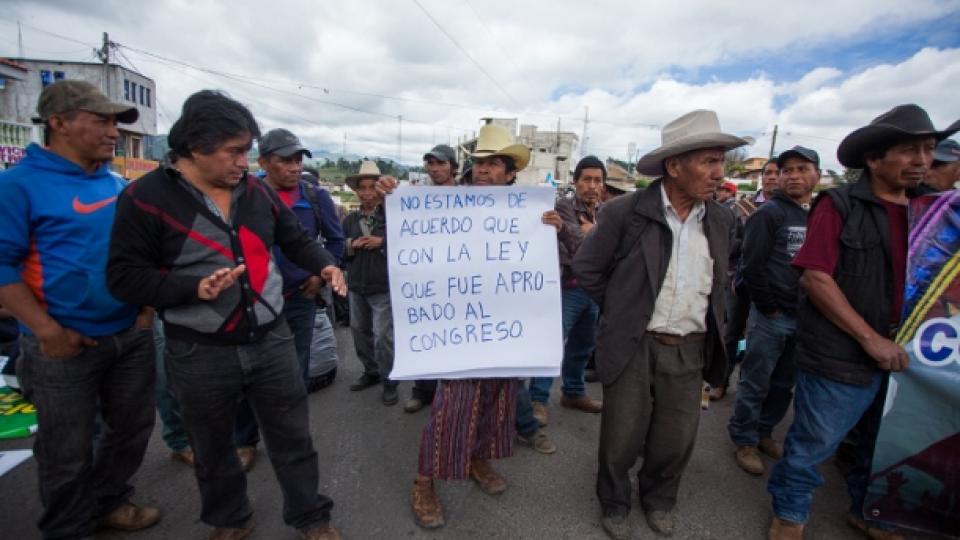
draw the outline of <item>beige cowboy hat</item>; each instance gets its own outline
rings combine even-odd
[[[356,191],[361,180],[370,178],[377,179],[382,175],[377,165],[374,161],[367,160],[363,160],[358,173],[350,176],[346,177],[345,182],[352,190]]]
[[[708,110],[694,110],[666,124],[662,131],[662,146],[644,155],[637,163],[637,172],[650,176],[659,176],[664,174],[663,161],[668,158],[695,150],[710,148],[722,148],[726,151],[754,143],[753,137],[740,137],[722,132],[716,112]]]
[[[530,158],[530,149],[525,145],[515,143],[514,137],[503,127],[492,124],[488,124],[481,127],[476,143],[475,148],[472,152],[465,146],[461,146],[462,150],[472,158],[484,158],[496,156],[507,156],[513,158],[518,171],[522,170],[528,165]]]

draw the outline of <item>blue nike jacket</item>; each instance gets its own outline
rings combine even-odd
[[[88,336],[104,336],[114,334],[130,327],[134,323],[138,307],[120,302],[109,293],[106,281],[106,265],[117,197],[127,182],[111,173],[107,164],[90,174],[70,161],[35,144],[30,144],[26,151],[26,156],[12,169],[0,173],[0,286],[24,282],[51,316],[63,326]]]

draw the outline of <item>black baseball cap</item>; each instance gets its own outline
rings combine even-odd
[[[291,132],[282,128],[278,128],[269,131],[260,137],[258,147],[260,156],[275,154],[285,158],[301,152],[312,158],[311,152],[302,145],[300,140]]]
[[[792,148],[781,153],[777,158],[777,164],[778,168],[782,168],[787,158],[796,157],[804,160],[813,163],[817,169],[820,169],[820,160],[817,152],[811,149],[797,145]]]
[[[440,161],[449,163],[455,170],[458,165],[455,151],[451,146],[441,144],[435,146],[422,157],[425,162],[430,156]]]

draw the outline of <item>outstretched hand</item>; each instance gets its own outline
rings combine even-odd
[[[320,276],[325,281],[330,284],[333,291],[340,296],[346,296],[347,292],[347,286],[342,272],[336,265],[328,265],[322,269]]]
[[[213,300],[217,298],[222,291],[232,286],[237,279],[245,272],[246,268],[243,263],[232,269],[228,268],[222,268],[216,271],[209,276],[201,280],[198,286],[198,298],[202,300]]]

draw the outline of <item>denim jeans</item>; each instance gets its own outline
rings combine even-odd
[[[363,365],[365,373],[373,375],[379,374],[383,379],[385,385],[394,384],[387,379],[393,367],[394,355],[394,337],[391,305],[389,293],[365,294],[350,292],[350,325],[357,355]]]
[[[310,353],[310,347],[312,339],[317,307],[315,298],[306,298],[298,291],[285,300],[283,313],[294,336],[294,343],[304,379],[306,381],[308,377]]]
[[[294,336],[294,343],[298,361],[304,381],[308,380],[310,348],[313,333],[316,304],[315,300],[306,298],[297,291],[290,297],[285,299],[283,313]],[[237,446],[257,446],[260,440],[259,427],[256,418],[248,401],[244,398],[239,405],[234,437]]]
[[[860,433],[856,462],[847,476],[848,491],[851,497],[851,514],[863,518],[862,510],[885,394],[885,389],[888,373],[876,371],[869,386],[850,385],[801,371],[797,380],[794,408],[794,422],[787,435],[784,446],[784,456],[773,468],[767,488],[771,496],[775,515],[785,520],[798,523],[807,523],[814,490],[825,481],[816,468],[832,456],[849,431],[856,426]]]
[[[127,502],[134,492],[129,480],[141,465],[154,423],[155,352],[151,329],[132,328],[111,336],[95,337],[97,345],[84,348],[76,357],[60,360],[51,359],[41,354],[38,340],[33,336],[22,336],[22,353],[17,366],[24,397],[36,406],[38,423],[34,452],[37,463],[41,501],[44,509],[37,524],[46,539],[74,539],[93,536],[97,518],[106,515]],[[99,436],[95,436],[94,426],[99,408],[102,418]]]
[[[771,436],[773,429],[785,416],[793,396],[793,389],[798,372],[792,356],[795,348],[796,318],[793,314],[782,313],[775,318],[770,318],[761,313],[756,307],[752,307],[748,324],[749,339],[741,369],[733,415],[728,423],[728,431],[732,441],[739,447],[746,446],[757,447],[760,438]]]
[[[156,355],[156,407],[162,423],[162,438],[169,449],[174,452],[180,452],[189,449],[189,443],[178,404],[170,388],[165,366],[164,356],[165,340],[163,325],[159,317],[155,317],[153,326],[154,332],[154,340]]]
[[[744,337],[751,308],[751,304],[745,283],[741,285],[735,292],[732,288],[726,288],[726,332],[724,338],[724,346],[726,350],[728,360],[723,385],[725,389],[729,384],[729,380],[738,362],[742,358],[738,353],[740,339]]]
[[[253,515],[246,492],[247,478],[240,464],[232,437],[239,402],[243,397],[248,400],[260,423],[268,454],[283,495],[283,515],[285,523],[302,531],[329,522],[333,501],[317,492],[319,477],[318,462],[309,431],[307,394],[297,361],[293,334],[284,322],[258,342],[245,345],[211,345],[194,343],[168,338],[166,351],[169,376],[182,410],[184,422],[195,454],[195,470],[201,498],[201,520],[211,526],[236,527]]]
[[[519,380],[517,385],[516,404],[516,428],[517,434],[525,438],[530,437],[536,433],[540,427],[539,423],[534,416],[531,397],[529,392],[523,380]]]
[[[562,290],[562,321],[564,341],[564,352],[561,375],[563,382],[562,391],[565,396],[576,397],[585,395],[586,391],[584,371],[595,346],[595,337],[599,308],[581,287]],[[530,380],[531,400],[545,404],[548,402],[550,389],[553,382],[552,378],[537,377]]]

